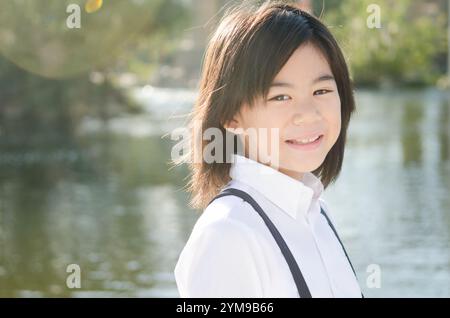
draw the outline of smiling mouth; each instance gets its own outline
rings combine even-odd
[[[302,139],[294,139],[286,140],[286,143],[294,145],[304,145],[313,144],[323,138],[323,135],[318,135],[318,136],[310,138]]]

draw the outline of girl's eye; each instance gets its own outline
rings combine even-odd
[[[317,95],[322,95],[332,92],[332,90],[322,89],[318,90],[317,89],[314,93],[315,97]]]
[[[272,101],[284,101],[289,99],[291,98],[287,95],[279,95],[275,97],[270,99]]]

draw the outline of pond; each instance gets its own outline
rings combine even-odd
[[[146,88],[135,91],[135,97],[145,104],[146,113],[139,115],[128,115],[103,123],[93,119],[84,121],[75,137],[68,139],[57,134],[44,136],[30,134],[25,141],[0,135],[0,296],[5,297],[178,297],[172,270],[199,214],[187,207],[188,196],[183,189],[187,172],[186,167],[170,168],[170,148],[176,143],[163,136],[184,123],[179,115],[189,111],[196,96],[192,91]],[[432,89],[394,91],[357,90],[358,110],[351,122],[343,170],[337,182],[325,191],[325,196],[354,265],[366,297],[450,297],[450,94]],[[66,286],[68,264],[78,264],[81,270],[81,289],[71,289]],[[374,288],[366,284],[373,264],[381,271],[381,286]]]

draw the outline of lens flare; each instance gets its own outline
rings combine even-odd
[[[104,0],[88,0],[85,5],[85,11],[88,13],[93,13],[97,11],[102,7],[103,1]]]

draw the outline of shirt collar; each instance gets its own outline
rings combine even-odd
[[[259,192],[285,212],[295,219],[302,215],[306,215],[310,209],[311,203],[319,198],[323,191],[323,185],[319,178],[310,172],[305,172],[302,180],[298,180],[286,175],[275,169],[248,158],[241,155],[234,154],[232,157],[232,163],[230,171],[230,176],[233,180],[237,180],[253,188]]]

